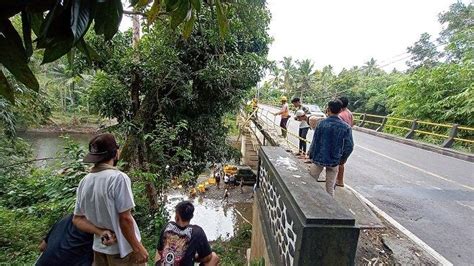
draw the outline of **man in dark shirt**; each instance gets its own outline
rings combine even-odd
[[[93,235],[91,234],[80,231],[72,222],[73,215],[71,214],[62,219],[53,226],[40,244],[40,251],[43,252],[35,264],[38,266],[70,265],[77,266],[88,266],[92,265],[93,259],[93,253],[92,249],[93,239]]]
[[[170,222],[162,229],[159,241],[157,245],[157,250],[155,260],[155,266],[167,265],[192,266],[196,262],[206,265],[218,265],[219,259],[217,255],[212,251],[205,234],[202,228],[196,225],[191,225],[189,221],[193,218],[194,208],[192,203],[188,201],[182,201],[176,207],[175,222]]]

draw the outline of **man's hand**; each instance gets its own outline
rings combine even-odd
[[[144,247],[144,246],[140,244],[140,246],[138,250],[134,250],[132,254],[132,259],[136,264],[146,263],[148,260],[149,255],[147,251]]]
[[[42,241],[39,246],[39,248],[38,246],[40,252],[44,252],[46,250],[47,246],[47,244],[45,240],[42,240]]]
[[[102,245],[103,244],[107,246],[110,246],[116,243],[117,241],[116,235],[112,232],[109,230],[103,230],[101,234],[100,235],[102,241]]]

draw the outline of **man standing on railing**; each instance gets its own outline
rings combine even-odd
[[[314,132],[312,146],[310,152],[310,158],[313,163],[310,169],[310,174],[317,179],[319,179],[319,177],[324,168],[326,168],[326,191],[332,196],[334,196],[334,192],[337,174],[339,165],[347,160],[353,149],[352,129],[344,122],[338,116],[342,109],[342,104],[340,100],[333,100],[328,103],[328,117],[319,123]]]
[[[282,137],[286,138],[287,136],[287,127],[288,121],[290,117],[289,113],[289,109],[286,96],[282,96],[281,99],[282,106],[280,111],[274,114],[275,115],[281,115],[280,125],[282,132]]]
[[[295,120],[300,121],[299,130],[299,150],[297,154],[299,156],[305,156],[306,154],[306,137],[309,129],[309,125],[307,121],[308,117],[311,113],[308,107],[302,105],[301,102],[300,98],[296,98],[298,97],[292,99],[292,103],[296,109],[295,114]]]
[[[339,114],[339,118],[340,118],[352,128],[354,124],[353,117],[352,113],[348,108],[349,101],[347,97],[343,96],[338,99],[342,102],[342,108],[343,106],[341,113]],[[344,175],[345,165],[346,161],[342,161],[340,165],[339,165],[337,178],[336,183],[337,186],[344,187]]]

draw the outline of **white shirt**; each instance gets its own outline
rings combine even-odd
[[[93,224],[98,227],[114,231],[117,238],[117,243],[110,246],[103,245],[100,236],[94,235],[93,250],[102,253],[111,255],[120,254],[121,259],[132,252],[132,248],[123,235],[119,223],[119,214],[131,209],[135,206],[132,193],[130,178],[124,173],[114,168],[92,173],[90,173],[81,180],[77,189],[77,199],[74,214],[84,216]],[[137,224],[134,220],[134,231],[137,238],[140,242],[141,238]]]

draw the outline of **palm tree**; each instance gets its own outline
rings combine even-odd
[[[287,95],[291,90],[294,84],[295,68],[292,57],[284,57],[282,61],[280,63],[282,64],[283,78],[283,84],[284,94]]]
[[[309,59],[305,59],[300,61],[301,60],[296,61],[297,67],[297,74],[296,78],[297,78],[298,89],[300,93],[300,98],[303,98],[303,93],[309,91],[311,87],[312,79],[314,74],[313,70],[314,66],[313,62]]]
[[[369,76],[375,73],[376,69],[377,71],[376,60],[373,58],[370,59],[370,60],[366,62],[364,66],[362,66],[363,73],[367,76]]]

